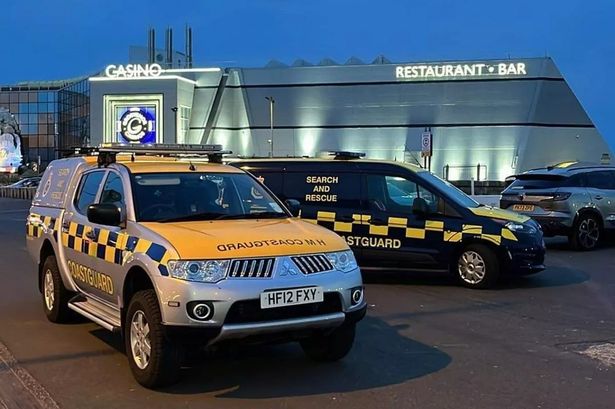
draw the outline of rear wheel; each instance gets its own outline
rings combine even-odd
[[[569,237],[569,242],[573,249],[580,251],[586,251],[591,250],[597,247],[600,241],[602,232],[602,227],[600,222],[596,216],[587,214],[589,215],[581,215],[575,223],[573,230]]]
[[[68,303],[72,295],[64,286],[57,264],[55,256],[49,255],[43,262],[41,279],[42,299],[45,313],[49,321],[56,323],[61,323],[71,321],[72,313],[68,307]]]
[[[499,278],[500,272],[500,268],[498,258],[494,251],[487,246],[482,244],[472,244],[465,247],[457,259],[455,269],[457,277],[461,284],[469,288],[483,289],[493,287]]]
[[[174,384],[179,378],[182,355],[182,350],[180,346],[168,340],[164,334],[160,310],[155,291],[150,289],[137,292],[130,301],[125,321],[124,328],[126,350],[131,370],[136,380],[144,387],[153,388]]]
[[[346,356],[352,348],[354,341],[356,324],[344,324],[331,332],[325,333],[320,333],[304,340],[300,343],[306,355],[312,359],[318,361],[336,361]]]

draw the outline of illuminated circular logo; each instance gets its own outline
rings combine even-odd
[[[127,141],[133,143],[147,143],[155,133],[155,129],[154,119],[150,113],[139,108],[130,108],[120,117],[120,135]]]

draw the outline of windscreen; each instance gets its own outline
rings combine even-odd
[[[546,175],[519,175],[506,190],[525,190],[548,189],[552,189],[571,185],[568,178],[562,176]]]
[[[133,178],[133,192],[137,221],[171,222],[176,221],[261,218],[286,218],[288,215],[262,185],[246,174],[226,173],[192,173],[164,173],[136,174]]]
[[[466,208],[472,208],[479,207],[480,204],[449,182],[442,179],[430,172],[425,171],[423,172],[417,172],[417,176],[426,181],[430,184],[446,194],[446,199],[459,205]]]

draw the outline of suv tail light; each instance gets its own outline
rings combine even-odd
[[[551,197],[551,194],[550,197],[542,200],[543,202],[562,201],[567,200],[571,195],[571,193],[567,192],[556,192],[558,193],[553,193]]]

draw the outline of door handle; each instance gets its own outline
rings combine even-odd
[[[95,241],[96,239],[96,234],[94,230],[88,230],[85,234],[86,238],[90,240]]]
[[[595,198],[597,200],[601,200],[604,198],[600,195],[596,195]]]
[[[63,221],[62,226],[62,230],[65,234],[66,233],[69,231],[70,227],[70,222],[68,221]]]
[[[342,216],[340,216],[338,221],[345,222],[352,222],[353,220],[352,216],[344,215]]]

